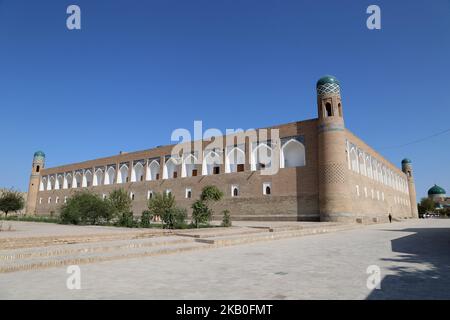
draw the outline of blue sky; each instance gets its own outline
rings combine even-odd
[[[324,74],[333,74],[341,81],[343,104],[346,126],[396,165],[405,157],[412,159],[415,171],[418,197],[423,196],[431,185],[438,183],[450,193],[450,133],[415,144],[394,148],[389,147],[404,144],[449,128],[450,102],[450,0],[416,1],[369,1],[341,0],[337,1],[213,0],[102,1],[98,0],[40,1],[0,0],[0,186],[26,190],[33,152],[42,149],[47,155],[47,167],[112,155],[121,151],[135,151],[169,143],[172,130],[178,128],[192,128],[194,120],[202,120],[205,128],[256,128],[316,117],[315,81]],[[71,4],[79,5],[82,12],[82,30],[70,31],[66,28],[66,7]],[[381,6],[382,29],[373,31],[366,29],[366,9],[371,3]]]

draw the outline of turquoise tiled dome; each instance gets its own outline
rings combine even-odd
[[[42,151],[37,151],[34,153],[34,157],[41,157],[45,158],[45,153]]]
[[[336,77],[335,77],[331,75],[327,75],[322,77],[317,81],[316,87],[318,96],[321,96],[329,94],[340,94],[340,84]]]
[[[340,85],[340,84],[336,77],[332,75],[326,75],[322,77],[317,81],[317,83],[316,87],[318,87],[325,84],[335,84]]]
[[[446,193],[446,192],[442,187],[438,186],[436,184],[428,190],[428,195],[442,195],[440,194],[445,195]]]

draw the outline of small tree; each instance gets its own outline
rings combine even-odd
[[[210,208],[210,204],[217,201],[221,200],[223,196],[223,192],[215,186],[210,185],[204,187],[200,196],[200,199],[196,201],[192,204],[193,213],[192,214],[192,221],[194,225],[198,228],[200,224],[204,224],[210,221],[214,211]]]
[[[114,218],[118,221],[119,225],[128,225],[130,221],[130,214],[132,216],[132,202],[127,192],[123,189],[116,189],[110,193],[107,199],[112,209],[112,214]]]
[[[148,210],[144,210],[142,213],[141,217],[140,226],[144,228],[149,228],[151,224],[151,222],[150,222],[153,216],[151,212]]]
[[[22,194],[19,192],[12,189],[8,189],[10,190],[3,191],[0,196],[0,211],[4,212],[5,213],[5,217],[7,217],[8,213],[11,212],[16,212],[23,209],[25,204],[25,202]]]
[[[223,213],[222,226],[225,227],[230,227],[232,226],[231,215],[230,217],[230,212],[229,210],[225,210],[221,213]]]
[[[435,204],[433,200],[429,198],[422,198],[419,204],[418,205],[418,213],[422,215],[428,212],[434,212],[435,210]]]
[[[193,212],[192,213],[192,223],[196,226],[194,227],[198,228],[200,224],[204,224],[208,222],[210,219],[212,214],[212,210],[207,206],[206,202],[203,201],[199,199],[195,201],[192,205]]]
[[[177,208],[175,204],[175,197],[170,193],[165,193],[161,194],[159,193],[155,193],[152,199],[149,200],[148,207],[151,213],[155,216],[160,216],[163,223],[163,228],[167,228],[172,229],[177,227],[181,227],[185,222],[187,214],[185,209]]]
[[[95,194],[86,191],[84,192],[79,192],[67,200],[67,203],[62,206],[60,210],[60,219],[62,223],[71,224],[94,224],[92,225],[100,224],[107,222],[112,218],[112,211],[109,202],[105,201]]]

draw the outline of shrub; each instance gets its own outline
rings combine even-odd
[[[230,214],[229,210],[225,210],[221,213],[223,213],[222,226],[225,227],[231,227],[232,225],[231,217]]]
[[[177,208],[175,205],[175,200],[174,196],[170,193],[166,194],[166,193],[161,194],[157,193],[149,201],[148,206],[149,210],[153,216],[160,216],[163,223],[163,228],[167,228],[171,229],[175,228],[180,227],[185,224],[185,220],[187,216],[187,213],[185,209]]]
[[[7,217],[8,213],[11,212],[16,212],[23,209],[25,204],[25,202],[23,196],[20,192],[19,192],[12,189],[5,191],[1,193],[0,198],[0,211],[2,211],[5,213],[5,217]]]
[[[204,224],[210,221],[212,213],[212,211],[207,205],[205,201],[200,200],[196,200],[192,205],[193,212],[192,213],[192,223],[198,228],[200,224]]]
[[[107,222],[112,218],[112,212],[111,207],[108,202],[101,199],[98,195],[87,192],[79,192],[67,200],[67,203],[62,206],[60,210],[60,219],[62,223],[69,224],[91,224],[95,225]]]
[[[223,192],[216,187],[217,186],[210,185],[209,186],[205,186],[202,190],[202,192],[200,196],[200,200],[208,202],[209,201],[217,201],[221,200],[223,196]]]
[[[132,210],[132,202],[127,192],[123,189],[116,189],[110,193],[107,199],[112,209],[112,215],[118,222],[127,224],[130,220],[129,215]],[[124,224],[119,224],[122,225]]]
[[[141,217],[140,226],[144,228],[149,228],[151,224],[151,220],[153,217],[152,213],[148,210],[144,210],[146,211],[143,211]]]
[[[132,212],[129,212],[121,215],[120,216],[115,225],[117,226],[131,228],[135,227],[139,227],[139,224],[134,217]]]

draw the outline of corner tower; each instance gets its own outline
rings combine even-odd
[[[318,159],[319,181],[319,208],[321,221],[341,221],[343,222],[354,221],[354,217],[351,213],[351,199],[346,174],[347,163],[345,130],[340,90],[340,82],[333,76],[323,76],[316,84],[317,94],[318,116]]]
[[[410,202],[411,214],[412,218],[418,218],[418,210],[416,200],[416,193],[414,180],[413,175],[413,170],[411,160],[410,160],[406,158],[402,160],[402,171],[406,174],[407,178]]]
[[[45,162],[45,155],[43,151],[38,151],[34,153],[32,165],[32,170],[30,178],[29,186],[28,190],[26,208],[26,214],[35,214],[36,211],[37,197],[39,189],[40,179],[40,171],[44,168]]]

